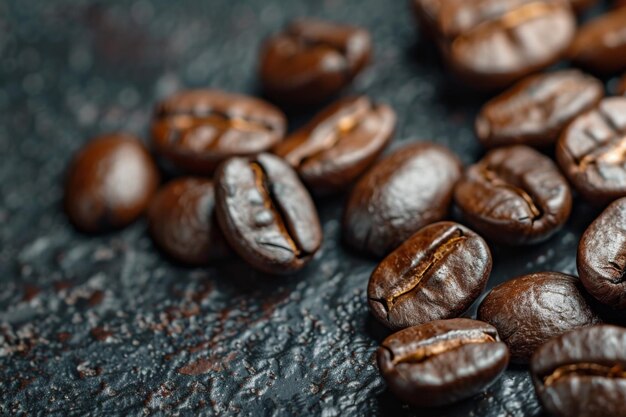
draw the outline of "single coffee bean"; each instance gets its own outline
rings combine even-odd
[[[217,90],[192,90],[176,94],[158,104],[152,127],[152,137],[155,150],[182,171],[204,175],[212,174],[218,163],[230,157],[252,155],[269,149],[283,138],[286,128],[286,120],[282,112],[270,104],[259,99]]]
[[[371,313],[383,324],[391,329],[396,330],[437,320],[455,318],[464,313],[480,295],[486,286],[492,266],[491,254],[487,245],[481,237],[462,225],[452,222],[440,222],[422,228],[383,260],[371,275],[368,287],[368,299]]]
[[[282,157],[294,167],[306,185],[312,190],[320,194],[337,191],[349,185],[371,165],[384,149],[391,139],[395,126],[396,119],[395,112],[387,105],[375,105],[366,97],[362,96],[340,100],[324,110],[308,124],[290,136],[276,147],[274,152]]]
[[[181,178],[170,182],[161,189],[152,200],[148,212],[149,228],[152,236],[158,246],[174,259],[185,264],[196,265],[203,265],[227,256],[229,250],[215,218],[214,211],[215,201],[213,184],[210,180],[199,178]]]
[[[272,99],[286,104],[305,105],[316,104],[336,94],[351,81],[363,69],[370,59],[372,47],[369,33],[361,28],[318,20],[307,19],[295,21],[282,32],[267,40],[260,56],[260,77],[265,91]]]
[[[285,161],[271,154],[261,154],[254,157],[246,158],[236,157],[223,162],[216,172],[216,211],[218,220],[226,238],[232,247],[244,260],[257,269],[270,273],[288,273],[301,269],[321,246],[322,232],[316,209],[306,189],[293,170]]]
[[[570,57],[577,64],[596,73],[610,73],[626,70],[626,9],[618,8],[587,23],[580,28],[570,48]]]
[[[567,1],[561,0],[480,0],[476,1],[456,0],[416,0],[414,4],[418,18],[427,32],[434,33],[444,57],[455,73],[464,81],[476,88],[490,89],[503,87],[526,75],[535,72],[556,62],[566,51],[575,34],[576,24],[575,18]]]
[[[477,118],[475,126],[476,133],[482,144],[489,148],[506,145],[521,144],[541,148],[545,148],[554,144],[565,127],[578,115],[596,106],[604,96],[604,86],[599,80],[575,70],[564,70],[555,72],[531,76],[521,81],[504,93],[485,104]]]
[[[556,156],[562,170],[582,196],[590,202],[599,205],[605,205],[618,198],[626,196],[626,97],[611,97],[603,100],[596,108],[577,117],[565,130],[557,143]]]
[[[101,232],[126,226],[138,218],[145,210],[159,183],[159,173],[151,155],[136,137],[121,132],[98,137],[87,144],[76,156],[69,170],[65,191],[64,204],[68,217],[77,228],[85,232]]]
[[[550,159],[531,148],[521,145],[516,145],[492,150],[478,163],[468,168],[464,176],[458,183],[455,190],[455,200],[465,219],[480,233],[496,242],[512,245],[531,244],[546,240],[560,229],[567,220],[571,211],[572,201],[571,193],[567,182]]]
[[[626,74],[624,74],[620,80],[617,87],[616,94],[619,95],[626,95]]]
[[[347,243],[355,249],[381,257],[387,254],[424,226],[444,219],[448,215],[454,186],[461,174],[462,167],[458,158],[447,148],[428,142],[412,144],[399,149],[379,162],[360,179],[350,195],[344,215],[343,228],[343,235]]]
[[[500,336],[510,349],[512,362],[525,363],[529,360],[536,348],[551,338],[576,328],[597,324],[601,321],[584,297],[582,285],[575,277],[555,272],[542,272],[515,278],[494,288],[481,303],[478,312],[478,318],[495,326]]]
[[[616,309],[626,309],[626,197],[616,201],[606,208],[602,214],[590,225],[581,238],[578,249],[577,263],[578,271],[581,281],[589,293],[595,297],[600,302]]]
[[[403,401],[418,407],[427,407],[447,405],[473,396],[482,392],[495,382],[506,368],[509,361],[509,353],[506,345],[501,342],[494,327],[479,321],[460,318],[456,319],[436,321],[405,329],[387,337],[377,351],[378,366],[391,392]]]
[[[536,392],[544,407],[551,415],[561,417],[626,417],[626,329],[614,326],[600,325],[576,330],[550,340],[536,351],[532,358],[531,371]]]

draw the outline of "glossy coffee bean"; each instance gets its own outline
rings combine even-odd
[[[570,57],[577,64],[591,71],[599,73],[611,73],[626,70],[626,9],[618,8],[587,23],[580,28],[570,49]]]
[[[290,166],[279,157],[269,154],[260,154],[254,157],[246,158],[237,157],[229,159],[218,167],[215,178],[216,192],[216,211],[218,220],[223,232],[231,247],[248,263],[259,270],[276,274],[293,272],[302,268],[320,247],[322,239],[321,227],[315,207],[306,189]]]
[[[447,405],[473,396],[482,392],[498,379],[507,366],[509,359],[509,355],[506,345],[500,341],[495,328],[483,322],[467,319],[452,319],[433,322],[405,329],[387,337],[377,351],[378,366],[391,392],[404,401],[417,407],[427,407]]]
[[[136,137],[121,133],[99,136],[87,144],[76,156],[69,170],[65,189],[64,204],[68,217],[77,228],[85,232],[101,232],[126,226],[143,214],[159,184],[159,173],[151,156],[143,145]]]
[[[524,76],[546,67],[557,61],[566,51],[574,36],[576,25],[575,18],[567,1],[559,0],[480,0],[476,1],[456,0],[417,0],[415,7],[419,19],[428,32],[434,33],[446,60],[453,70],[460,78],[473,87],[491,89],[505,86]]]
[[[452,222],[440,222],[422,228],[383,260],[371,275],[368,287],[368,298],[371,313],[384,325],[395,330],[426,323],[435,320],[448,319],[457,317],[467,310],[483,291],[487,283],[492,265],[491,254],[487,245],[481,237],[462,225]]]
[[[260,59],[260,77],[266,94],[273,99],[282,103],[300,105],[316,104],[336,94],[350,82],[363,69],[370,59],[372,47],[369,33],[361,28],[318,20],[304,19],[293,22],[283,32],[272,37],[264,45]]]
[[[490,148],[504,145],[521,144],[541,148],[545,148],[554,144],[565,127],[578,115],[594,107],[604,97],[604,87],[600,81],[577,70],[564,70],[555,72],[531,76],[521,81],[504,93],[485,104],[477,118],[475,126],[476,133],[483,146]]]
[[[591,203],[599,205],[605,205],[618,198],[626,196],[626,97],[614,97],[604,99],[596,108],[579,116],[566,128],[557,144],[556,156],[562,170],[582,196]]]
[[[398,246],[411,235],[426,225],[442,220],[448,215],[454,186],[461,174],[462,166],[457,157],[447,148],[428,142],[412,144],[399,149],[379,162],[358,181],[349,198],[343,219],[343,236],[347,243],[354,249],[381,257],[387,254]]]
[[[247,156],[268,150],[283,138],[286,128],[286,120],[282,112],[270,104],[259,99],[217,90],[190,90],[173,95],[159,104],[152,125],[152,136],[153,144],[157,152],[183,172],[207,175],[212,173],[219,162],[233,156]]]
[[[395,113],[389,106],[373,104],[367,97],[362,96],[340,100],[324,110],[305,126],[290,136],[276,147],[274,152],[292,165],[309,188],[317,193],[325,193],[337,191],[349,185],[367,169],[381,153],[389,142],[394,131],[396,119]]]
[[[546,240],[560,229],[569,217],[572,203],[571,193],[567,182],[550,159],[531,148],[519,145],[493,149],[478,163],[468,168],[464,176],[458,183],[455,190],[455,201],[467,221],[481,234],[496,242],[512,245],[531,244]]]
[[[550,340],[536,351],[532,358],[531,371],[536,392],[544,407],[551,415],[561,417],[626,417],[626,329],[614,326],[601,325],[576,330]]]
[[[622,198],[609,205],[604,211],[588,228],[583,235],[579,243],[577,259],[578,271],[581,281],[589,293],[595,297],[600,302],[616,309],[626,309],[626,198]]]
[[[478,318],[493,325],[509,348],[512,362],[525,363],[529,360],[536,348],[553,337],[574,329],[599,323],[600,319],[592,310],[583,294],[584,289],[577,278],[556,272],[542,272],[516,278],[495,287],[482,302],[478,311]]]
[[[210,180],[199,178],[180,178],[172,181],[164,186],[151,201],[148,213],[149,229],[154,240],[160,248],[174,259],[185,264],[196,265],[204,265],[214,260],[218,260],[228,255],[229,249],[216,221],[214,212],[215,200],[214,186]]]

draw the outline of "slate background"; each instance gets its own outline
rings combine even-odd
[[[325,234],[323,248],[307,270],[291,278],[262,277],[235,259],[207,268],[188,269],[169,261],[152,246],[143,220],[121,232],[95,237],[78,234],[68,223],[60,207],[64,169],[73,153],[93,135],[121,128],[145,137],[154,101],[183,87],[208,86],[254,94],[257,49],[262,39],[293,17],[314,16],[359,24],[371,30],[376,44],[375,62],[349,89],[389,103],[398,111],[399,123],[393,148],[406,141],[431,139],[449,146],[468,164],[482,153],[472,134],[472,121],[485,96],[469,94],[444,76],[433,49],[420,43],[405,1],[358,0],[282,1],[278,0],[132,1],[11,0],[0,2],[0,415],[232,415],[277,416],[298,415],[349,416],[353,415],[436,416],[538,416],[541,412],[525,369],[513,368],[485,394],[448,409],[412,410],[396,402],[386,390],[374,363],[374,350],[387,333],[368,316],[365,292],[368,277],[376,262],[352,254],[341,245],[338,226],[344,196],[328,198],[318,204]],[[579,235],[596,213],[578,201],[568,226],[547,243],[523,251],[494,247],[494,268],[489,287],[522,273],[545,270],[575,273],[575,251]],[[291,115],[292,129],[309,115]]]

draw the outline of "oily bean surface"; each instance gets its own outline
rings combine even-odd
[[[580,115],[565,129],[557,144],[556,156],[562,170],[581,195],[592,204],[605,205],[616,199],[626,195],[626,97],[611,97],[602,100],[596,108]]]
[[[485,241],[475,233],[462,225],[452,222],[440,222],[422,228],[384,259],[373,272],[369,280],[368,295],[370,310],[377,319],[386,326],[395,330],[426,323],[435,320],[455,318],[464,313],[483,291],[487,283],[492,265],[491,253]]]
[[[413,5],[423,28],[437,40],[444,57],[452,69],[460,78],[473,87],[477,88],[490,89],[503,87],[522,77],[554,63],[565,53],[575,33],[576,21],[568,2],[561,0],[481,0],[477,1],[455,0],[416,0]]]
[[[372,43],[369,33],[365,30],[357,27],[325,21],[309,19],[301,19],[293,22],[282,32],[268,39],[263,46],[260,59],[260,77],[265,93],[273,99],[282,103],[301,106],[315,104],[336,94],[349,83],[369,62],[372,51]]]
[[[500,376],[507,366],[509,359],[508,348],[500,340],[494,327],[479,321],[467,319],[452,319],[427,323],[402,330],[387,337],[377,351],[377,360],[379,368],[390,390],[400,399],[414,406],[423,407],[441,406],[465,399],[482,392]]]
[[[321,245],[322,235],[319,219],[312,199],[292,168],[284,161],[278,157],[270,154],[260,154],[250,158],[235,157],[228,160],[219,167],[216,173],[216,211],[218,220],[223,232],[231,247],[247,262],[257,269],[274,274],[289,273],[301,269],[312,257]]]
[[[600,81],[577,70],[563,70],[554,72],[528,77],[518,83],[507,91],[485,104],[478,115],[475,126],[476,133],[483,146],[490,148],[500,146],[519,144],[540,148],[545,148],[554,144],[565,127],[578,115],[596,106],[604,96],[604,86]]]
[[[159,183],[159,174],[153,159],[144,146],[136,137],[121,133],[99,136],[91,141],[77,154],[69,169],[65,190],[64,205],[68,217],[77,228],[85,232],[101,232],[123,227],[135,220],[144,212]]]
[[[481,303],[478,312],[478,319],[491,324],[496,328],[502,340],[509,347],[512,362],[527,363],[538,346],[550,339],[571,330],[600,323],[600,319],[592,310],[584,295],[584,289],[576,277],[554,272],[542,272],[515,278],[494,288]]]
[[[318,195],[338,191],[353,183],[378,157],[390,141],[393,134],[396,122],[395,112],[388,106],[383,104],[377,105],[365,96],[342,99],[326,108],[305,126],[288,137],[274,149],[274,153],[282,157],[294,167],[305,184]]]
[[[616,309],[626,309],[626,198],[621,198],[608,206],[584,233],[579,243],[577,258],[578,271],[581,281],[589,293],[602,303]]]
[[[571,211],[572,199],[569,186],[554,163],[550,159],[531,148],[521,145],[493,149],[478,163],[469,167],[455,188],[455,202],[470,225],[481,234],[496,242],[512,245],[529,244],[536,243],[547,239],[559,230],[565,224]]]
[[[461,174],[461,162],[448,148],[429,142],[421,142],[402,147],[380,161],[360,179],[352,191],[344,214],[343,227],[343,237],[352,248],[381,257],[386,255],[423,226],[442,220],[448,215],[454,186]]]
[[[580,28],[570,48],[570,57],[577,64],[593,72],[600,73],[611,73],[626,70],[626,8],[618,8],[587,23]]]
[[[620,327],[601,325],[576,330],[553,339],[539,348],[532,357],[531,372],[537,394],[546,410],[552,415],[560,417],[626,417],[626,343],[626,329]]]
[[[151,129],[153,144],[157,152],[181,171],[205,175],[212,174],[218,163],[232,156],[247,156],[268,150],[283,138],[286,128],[286,120],[282,112],[272,105],[262,100],[238,94],[229,93],[218,90],[190,90],[173,95],[157,105]]]
[[[209,179],[187,177],[174,180],[165,185],[152,199],[148,212],[148,222],[151,235],[159,247],[170,256],[181,263],[193,265],[204,265],[228,255],[229,249],[216,221],[214,210],[215,204],[215,195],[213,183]]]

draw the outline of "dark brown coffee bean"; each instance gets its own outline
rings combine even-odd
[[[567,220],[571,211],[572,199],[568,184],[550,159],[531,148],[521,145],[515,145],[490,151],[480,162],[468,168],[464,176],[458,183],[455,190],[455,201],[467,221],[480,233],[496,242],[512,245],[531,244],[546,240],[560,229]]]
[[[626,198],[622,198],[613,203],[590,225],[581,238],[578,249],[577,263],[578,271],[581,281],[589,293],[602,303],[617,309],[626,309]]]
[[[343,235],[347,243],[354,248],[381,257],[386,255],[423,226],[442,220],[448,215],[454,186],[461,174],[462,166],[457,157],[446,148],[428,141],[409,145],[399,149],[379,162],[361,178],[351,193],[344,215],[343,228]]]
[[[531,371],[536,392],[544,407],[551,415],[561,417],[626,417],[626,329],[614,326],[602,325],[575,330],[551,340],[539,348],[532,357]]]
[[[619,95],[626,95],[626,74],[624,75],[623,75],[619,82],[617,86],[616,94]]]
[[[545,148],[554,144],[565,127],[578,115],[596,106],[604,95],[604,87],[600,81],[577,70],[564,70],[555,72],[528,77],[501,95],[488,102],[482,109],[477,118],[475,126],[476,133],[482,144],[487,148],[516,144],[523,144],[534,147]]]
[[[598,0],[570,0],[570,2],[573,8],[576,12],[577,13],[581,13],[595,4],[598,3]]]
[[[379,321],[390,328],[396,330],[436,320],[455,318],[467,310],[483,291],[487,283],[492,265],[491,255],[488,246],[482,238],[462,225],[452,222],[440,222],[422,228],[383,260],[374,271],[369,280],[368,295],[370,310]]]
[[[522,77],[554,63],[564,54],[574,36],[576,26],[576,22],[567,0],[480,0],[476,1],[456,0],[416,0],[415,7],[419,20],[428,32],[434,33],[445,58],[452,69],[459,77],[473,87],[491,89],[505,86]]]
[[[595,19],[582,26],[578,32],[570,49],[570,57],[577,64],[591,71],[599,73],[610,73],[626,70],[626,9],[619,8]]]
[[[494,288],[481,303],[478,312],[478,318],[495,326],[500,336],[509,348],[512,362],[524,363],[529,360],[536,348],[551,338],[577,328],[596,324],[601,322],[584,297],[582,285],[575,277],[555,272],[542,272],[515,278]]]
[[[390,390],[400,399],[414,406],[427,407],[447,405],[473,396],[482,392],[495,382],[506,368],[509,360],[509,355],[506,345],[500,341],[495,328],[483,322],[467,319],[453,319],[432,322],[400,331],[386,338],[377,351],[378,366]]]
[[[216,210],[218,221],[231,247],[247,262],[256,268],[269,273],[289,273],[302,268],[319,248],[322,240],[321,227],[315,207],[308,192],[293,170],[285,161],[271,154],[262,154],[249,158],[232,158],[223,163],[216,172]]]
[[[336,94],[352,80],[365,66],[369,61],[372,47],[370,37],[367,31],[357,27],[310,19],[294,21],[281,33],[269,39],[264,45],[260,59],[260,75],[264,90],[272,98],[283,103],[301,105],[316,104]]]
[[[121,133],[103,135],[91,141],[77,154],[69,170],[64,199],[65,210],[72,223],[79,229],[86,232],[101,232],[126,226],[138,218],[145,210],[159,183],[159,173],[151,156],[140,141],[136,137]]]
[[[626,196],[626,97],[613,97],[604,99],[596,108],[579,116],[566,128],[557,144],[556,156],[562,170],[582,196],[591,203],[599,205],[605,205],[618,198]]]
[[[229,250],[215,218],[214,211],[215,201],[213,184],[210,180],[198,178],[181,178],[166,184],[155,196],[152,200],[148,211],[148,217],[150,232],[157,245],[173,258],[183,263],[193,265],[203,265],[228,255]]]
[[[275,153],[283,158],[295,168],[306,185],[316,193],[326,193],[340,190],[350,184],[368,168],[380,154],[391,139],[395,126],[396,118],[395,113],[389,106],[373,104],[367,97],[362,96],[340,100],[324,110],[304,127],[293,134],[275,148]]]
[[[286,120],[282,112],[270,104],[255,98],[214,90],[191,90],[174,95],[158,104],[152,127],[152,138],[155,149],[165,158],[182,171],[205,175],[213,172],[218,163],[230,157],[252,155],[269,149],[283,138],[286,128]]]

